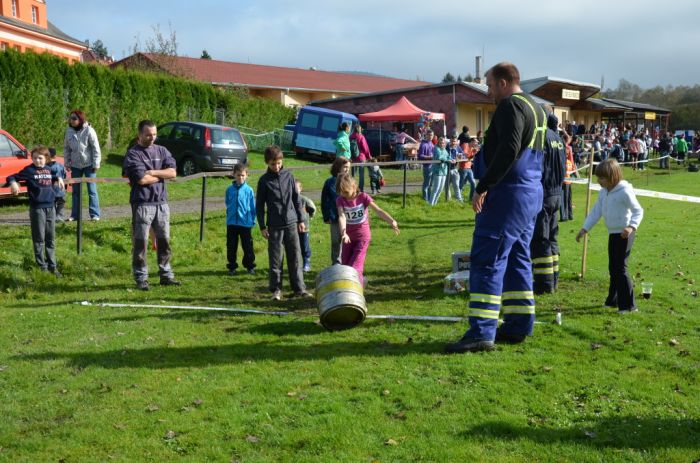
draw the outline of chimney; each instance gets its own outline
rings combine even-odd
[[[482,57],[480,56],[476,56],[475,59],[475,72],[474,83],[478,83],[479,85],[482,81],[481,70],[481,65]]]

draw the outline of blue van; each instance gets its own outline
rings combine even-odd
[[[299,154],[308,154],[319,155],[328,159],[334,159],[336,150],[335,146],[333,142],[337,137],[339,127],[343,122],[347,122],[351,126],[360,122],[354,115],[324,108],[308,106],[304,106],[299,112],[294,130],[293,141],[294,151]]]

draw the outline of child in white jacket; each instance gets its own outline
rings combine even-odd
[[[636,198],[631,184],[622,179],[622,170],[616,159],[609,159],[602,162],[596,167],[595,174],[601,187],[599,197],[576,238],[577,242],[590,231],[602,216],[607,226],[609,235],[608,246],[610,281],[609,290],[605,305],[609,307],[618,307],[618,313],[633,312],[637,310],[634,299],[633,284],[627,270],[627,262],[637,230],[643,218],[643,209]]]

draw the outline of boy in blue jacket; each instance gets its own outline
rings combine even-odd
[[[57,277],[61,276],[57,269],[55,253],[55,218],[56,220],[54,182],[63,190],[64,186],[63,179],[54,175],[46,165],[49,155],[49,150],[44,146],[37,146],[31,151],[32,163],[25,167],[18,173],[8,176],[7,181],[13,195],[18,195],[20,189],[19,182],[26,183],[29,196],[30,205],[29,210],[33,247],[36,262],[42,271],[50,271]]]
[[[252,188],[246,183],[247,175],[247,167],[242,164],[237,164],[234,168],[233,173],[235,180],[228,188],[225,195],[227,232],[227,255],[229,275],[235,275],[237,267],[237,254],[238,242],[240,237],[243,250],[243,258],[242,263],[249,274],[255,274],[255,256],[251,231],[255,224],[256,212],[255,197]]]

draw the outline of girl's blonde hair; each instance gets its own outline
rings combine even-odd
[[[356,195],[357,189],[357,185],[354,178],[351,175],[344,173],[338,175],[336,182],[336,191],[339,196],[347,197],[351,197]]]
[[[613,159],[608,159],[601,162],[596,168],[594,173],[597,177],[606,179],[610,182],[611,186],[617,185],[623,178],[622,170],[617,160]]]

